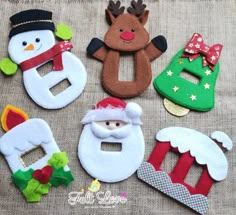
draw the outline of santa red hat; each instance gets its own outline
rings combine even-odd
[[[111,97],[109,97],[102,100],[95,105],[94,109],[88,111],[85,116],[82,120],[82,124],[87,124],[96,121],[116,120],[120,120],[125,122],[134,124],[138,125],[142,124],[140,117],[142,113],[142,111],[141,107],[137,104],[133,102],[131,102],[127,103],[117,98]]]

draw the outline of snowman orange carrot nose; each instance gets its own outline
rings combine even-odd
[[[30,44],[23,49],[25,50],[34,50],[34,48],[35,48],[33,44],[32,43]]]

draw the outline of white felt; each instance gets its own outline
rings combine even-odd
[[[211,139],[207,136],[197,131],[188,128],[178,127],[169,127],[159,131],[156,136],[157,140],[162,142],[169,141],[172,147],[178,147],[179,153],[184,153],[190,151],[191,156],[196,157],[196,162],[202,165],[206,164],[210,175],[214,180],[220,181],[226,178],[228,170],[228,163],[226,158],[223,152],[217,144]]]
[[[228,150],[231,150],[233,146],[232,140],[223,132],[219,131],[216,131],[211,134],[211,138],[223,144],[221,145]]]
[[[85,125],[81,135],[78,147],[78,153],[79,159],[84,169],[93,177],[101,181],[106,182],[117,182],[126,179],[134,173],[138,168],[140,166],[144,156],[144,152],[145,148],[144,143],[144,138],[141,129],[139,125],[128,125],[132,127],[126,127],[126,125],[120,129],[125,127],[128,128],[129,133],[127,134],[123,131],[121,135],[117,136],[119,129],[115,129],[118,131],[110,130],[110,135],[112,136],[107,136],[108,131],[103,130],[106,128],[101,127],[99,130],[95,123]],[[122,151],[101,151],[101,142],[118,142],[122,144]],[[95,134],[92,130],[94,126],[95,128]],[[106,134],[106,136],[102,135]]]
[[[63,69],[62,71],[48,71],[48,73],[42,77],[38,74],[37,68],[41,66],[41,65],[23,72],[23,79],[26,90],[31,98],[35,101],[34,102],[46,109],[57,109],[62,108],[69,104],[77,98],[82,92],[85,86],[87,79],[87,74],[84,66],[80,60],[74,55],[67,51],[62,53]],[[55,44],[55,40],[54,36],[52,32],[48,30],[41,30],[33,31],[21,33],[16,35],[12,37],[9,43],[8,50],[10,56],[12,60],[19,64],[24,61],[40,54],[51,48]],[[55,96],[51,93],[50,88],[58,84],[67,78],[70,83],[70,86]],[[31,43],[35,45],[36,49],[32,51],[25,51],[22,45],[22,41],[27,41],[28,45]],[[35,39],[40,37],[40,42],[36,44]]]
[[[138,125],[142,124],[140,118],[141,112],[140,115],[132,115],[132,117],[130,117],[131,112],[130,109],[126,110],[126,109],[119,108],[115,108],[115,109],[111,107],[109,108],[110,107],[106,108],[102,108],[91,110],[88,111],[85,116],[82,120],[82,124],[85,124],[90,123],[94,121],[98,121],[115,120],[120,120],[128,123],[132,123]]]
[[[40,119],[29,119],[23,123],[13,128],[5,134],[0,138],[0,150],[6,158],[7,162],[13,173],[20,169],[20,170],[24,171],[31,168],[35,170],[36,169],[40,169],[47,165],[47,161],[51,158],[53,153],[60,152],[60,150],[57,145],[54,139],[53,135],[49,126],[44,120]],[[46,154],[45,156],[36,162],[26,167],[23,166],[20,160],[20,156],[25,152],[29,151],[30,149],[34,148],[39,145],[43,148]],[[64,168],[68,170],[68,167]]]

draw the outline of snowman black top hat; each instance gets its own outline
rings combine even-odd
[[[52,21],[52,12],[46,11],[45,10],[31,9],[32,10],[28,10],[20,12],[10,17],[10,20],[12,24],[12,29],[9,34],[9,36],[10,38],[15,35],[19,33],[20,33],[33,30],[50,30],[54,31],[55,27],[53,22]]]

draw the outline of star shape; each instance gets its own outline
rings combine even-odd
[[[200,44],[199,46],[198,42],[195,46],[196,48],[200,48]]]
[[[183,64],[183,60],[178,60],[178,64]]]
[[[217,58],[213,55],[212,57],[211,55],[211,59],[212,61],[216,59]]]
[[[189,47],[193,47],[193,43],[191,43],[190,42]]]
[[[205,73],[207,76],[211,74],[211,71],[210,70],[206,70]]]
[[[207,82],[204,86],[205,89],[210,89],[210,86]]]
[[[179,87],[175,86],[176,87],[172,88],[174,92],[177,92],[179,89]]]
[[[193,95],[193,93],[190,97],[190,98],[192,101],[196,100],[196,95]]]
[[[170,70],[168,71],[167,72],[167,76],[172,76],[173,72]]]

